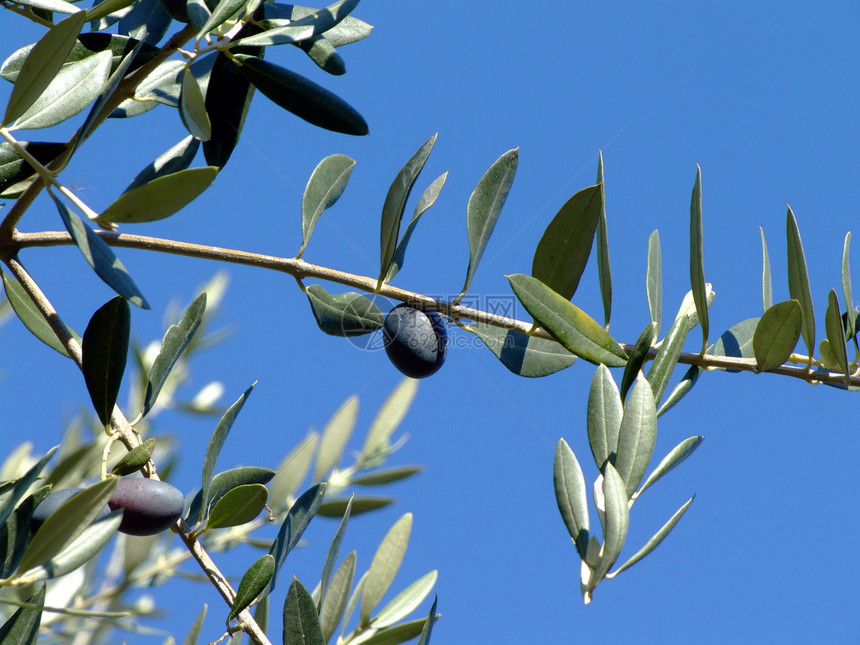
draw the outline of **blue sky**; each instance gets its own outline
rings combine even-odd
[[[431,134],[440,136],[415,191],[449,169],[448,184],[417,230],[396,286],[430,295],[455,296],[469,262],[464,213],[469,194],[487,167],[506,150],[520,146],[518,175],[471,291],[485,298],[511,295],[504,274],[526,273],[543,230],[566,198],[595,181],[597,149],[603,150],[614,295],[611,333],[631,344],[648,321],[644,271],[648,236],[658,228],[663,247],[664,317],[672,317],[688,287],[689,200],[698,162],[703,177],[705,274],[718,295],[710,311],[712,341],[734,323],[761,314],[761,225],[767,236],[774,276],[774,301],[788,299],[785,252],[786,203],[794,210],[803,236],[820,332],[829,288],[839,289],[843,238],[857,220],[859,135],[856,72],[860,10],[855,3],[600,3],[364,2],[354,14],[376,27],[369,39],[342,49],[348,73],[328,78],[293,48],[272,48],[266,57],[322,83],[357,107],[370,125],[369,137],[351,138],[317,130],[257,96],[236,154],[208,192],[173,218],[123,230],[290,257],[301,244],[299,206],[304,183],[322,156],[341,152],[358,160],[349,187],[316,229],[304,259],[361,275],[377,275],[379,215],[387,188],[399,168]],[[579,561],[556,509],[552,485],[553,446],[563,436],[579,456],[589,482],[596,476],[585,435],[585,405],[594,368],[584,361],[545,379],[525,380],[510,374],[484,347],[453,347],[441,372],[423,382],[401,429],[410,439],[389,464],[424,464],[426,472],[391,489],[399,504],[350,523],[344,549],[357,549],[362,571],[387,528],[407,510],[415,514],[412,538],[396,589],[437,567],[440,613],[434,643],[606,642],[856,642],[860,627],[855,601],[860,570],[855,537],[860,527],[854,508],[857,401],[849,393],[771,375],[706,373],[682,403],[659,420],[658,455],[694,433],[707,437],[700,450],[635,505],[625,554],[630,555],[695,491],[697,500],[666,542],[635,568],[601,585],[587,608],[579,598]],[[231,279],[221,318],[236,333],[196,363],[190,393],[213,378],[223,382],[229,404],[254,380],[260,382],[229,437],[219,467],[253,464],[274,467],[313,425],[320,429],[345,398],[360,392],[359,427],[349,449],[358,450],[373,413],[401,378],[381,351],[368,352],[321,333],[292,277],[255,269],[227,267]],[[27,436],[41,452],[58,442],[65,422],[89,400],[79,374],[12,320],[0,330],[0,454]],[[106,207],[143,166],[186,135],[176,112],[164,107],[135,119],[105,125],[62,175],[96,211]],[[145,340],[161,337],[163,311],[175,298],[184,302],[220,267],[212,263],[126,250],[119,255],[154,308],[133,313],[134,334]],[[22,258],[68,323],[81,331],[92,312],[112,296],[71,248],[23,252]],[[182,460],[172,480],[187,493],[196,485],[213,422],[165,412],[158,427],[179,437]],[[205,638],[219,635],[221,602],[213,590],[172,582],[163,590],[174,604],[170,624],[180,638],[203,602],[211,604]],[[306,533],[310,545],[288,559],[287,570],[313,588],[337,523],[319,518]],[[573,302],[598,319],[602,314],[593,257]],[[23,231],[60,228],[54,205],[41,197],[21,225]],[[35,39],[38,31],[17,29],[22,21],[3,16],[0,35],[6,53]],[[258,556],[245,554],[225,566],[238,574]],[[702,341],[696,328],[686,344],[694,352]]]

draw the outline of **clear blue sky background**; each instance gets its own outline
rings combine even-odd
[[[347,191],[318,227],[304,259],[363,275],[377,275],[379,212],[391,179],[416,148],[436,131],[440,137],[417,188],[450,169],[443,195],[422,222],[395,285],[426,294],[455,295],[462,284],[468,259],[464,209],[470,192],[487,167],[508,148],[521,147],[518,176],[471,291],[482,296],[510,294],[504,274],[530,271],[533,250],[549,220],[570,195],[595,181],[597,149],[603,149],[614,290],[613,335],[632,343],[648,320],[644,267],[648,235],[659,228],[664,254],[664,316],[671,319],[688,287],[688,204],[698,162],[703,176],[706,279],[718,293],[710,312],[712,340],[731,325],[761,313],[761,225],[768,239],[774,276],[774,301],[788,299],[784,234],[787,202],[797,215],[808,260],[820,332],[830,287],[839,291],[842,241],[857,220],[860,198],[857,69],[860,7],[854,2],[803,3],[480,3],[367,1],[355,13],[376,27],[369,39],[343,49],[348,75],[327,78],[294,48],[271,49],[267,58],[316,79],[352,103],[370,123],[369,137],[350,138],[316,130],[257,96],[236,155],[208,192],[173,219],[122,229],[290,257],[300,245],[300,198],[304,183],[322,156],[344,152],[358,161]],[[579,562],[556,509],[552,485],[553,446],[564,436],[579,456],[590,482],[596,476],[585,437],[585,405],[593,367],[584,362],[546,379],[526,380],[511,375],[484,347],[453,348],[441,372],[423,383],[401,430],[411,438],[389,464],[422,463],[427,472],[392,488],[398,505],[350,523],[344,549],[358,549],[361,572],[390,524],[408,510],[415,514],[413,536],[396,588],[437,567],[440,620],[433,641],[441,643],[690,643],[852,643],[860,638],[856,498],[857,395],[774,376],[707,372],[684,401],[660,420],[657,455],[694,433],[707,437],[699,451],[635,505],[625,555],[630,555],[695,491],[697,500],[667,541],[636,567],[599,587],[591,606],[583,606],[579,592]],[[276,465],[312,426],[321,427],[346,397],[360,392],[359,428],[349,448],[357,450],[377,407],[401,378],[382,352],[365,352],[319,331],[292,277],[232,266],[223,319],[237,333],[197,363],[189,394],[213,378],[224,382],[229,404],[255,379],[260,383],[233,429],[218,466]],[[42,452],[59,441],[64,422],[89,400],[80,375],[12,320],[0,332],[0,454],[27,437]],[[107,123],[62,176],[96,210],[104,209],[143,166],[186,135],[176,112],[164,107],[132,121]],[[176,297],[183,302],[220,267],[211,263],[124,250],[120,255],[154,309],[132,312],[135,334],[145,340],[161,337],[163,309]],[[22,258],[70,325],[81,331],[93,311],[112,295],[71,248],[22,253]],[[183,458],[173,483],[189,492],[196,484],[213,423],[170,413],[159,418],[159,428],[179,436]],[[221,601],[211,588],[176,582],[164,588],[173,605],[170,624],[180,638],[203,602],[211,604],[204,638],[215,639],[223,627]],[[319,519],[308,530],[309,547],[289,557],[286,571],[314,587],[336,522]],[[593,261],[574,300],[596,318],[603,318]],[[60,228],[54,207],[42,197],[22,224],[24,231]],[[0,22],[4,54],[36,38],[7,14]],[[258,555],[246,555],[225,565],[236,575]],[[691,352],[702,342],[698,327],[687,341]],[[132,635],[130,643],[162,642]]]

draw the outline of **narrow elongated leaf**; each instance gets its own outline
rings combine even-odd
[[[295,577],[291,584],[286,597],[283,614],[284,645],[325,645],[321,628],[317,613],[316,604],[308,591]]]
[[[41,95],[13,125],[14,129],[38,129],[54,126],[78,114],[93,102],[102,92],[109,78],[112,57],[110,51],[104,51],[61,68],[51,83]]]
[[[651,367],[646,376],[652,387],[655,402],[659,403],[667,386],[682,350],[687,333],[688,319],[684,315],[675,320],[666,335]]]
[[[189,69],[185,68],[182,75],[181,90],[179,104],[179,108],[181,119],[189,133],[196,138],[205,141],[211,138],[211,124],[205,106],[205,101],[203,93],[197,80]]]
[[[419,199],[414,211],[413,217],[402,236],[396,248],[387,273],[385,279],[386,282],[392,280],[400,270],[404,263],[406,250],[409,242],[424,212],[430,208],[435,202],[446,180],[448,172],[446,171],[432,183],[424,192]]]
[[[848,377],[849,371],[848,360],[844,330],[842,322],[842,315],[840,311],[837,295],[835,289],[831,289],[828,295],[828,305],[825,317],[825,324],[826,334],[838,366]]]
[[[49,29],[30,51],[22,66],[8,101],[2,124],[4,126],[17,119],[27,111],[43,93],[60,71],[87,17],[85,11],[79,11],[66,18]]]
[[[755,357],[753,340],[760,318],[756,317],[745,320],[733,326],[721,335],[714,346],[713,352],[714,356],[726,356],[751,359]],[[727,372],[737,372],[741,370],[726,369]]]
[[[618,435],[624,410],[618,388],[608,368],[604,365],[600,365],[595,372],[590,388],[587,409],[587,430],[590,447],[597,467],[601,471],[607,459],[614,458],[618,442]]]
[[[684,297],[675,318],[676,319],[681,316],[686,316],[688,319],[688,332],[694,328],[699,324],[699,319],[692,291],[688,291]],[[712,304],[715,298],[715,294],[710,283],[705,284],[706,303],[708,307]]]
[[[49,11],[66,14],[73,14],[81,11],[81,8],[74,5],[63,0],[27,0],[17,3],[22,5],[44,10]]]
[[[296,501],[290,509],[269,552],[275,558],[275,568],[272,578],[261,594],[268,595],[276,586],[280,570],[288,554],[298,543],[302,535],[319,508],[325,494],[326,484],[320,483],[305,491]],[[314,605],[314,615],[317,609]]]
[[[431,591],[438,577],[438,572],[433,570],[412,583],[391,600],[373,619],[373,626],[378,629],[388,627],[398,622],[407,616],[419,606]]]
[[[360,486],[376,486],[391,483],[405,479],[423,471],[425,467],[419,466],[402,466],[387,469],[374,471],[366,475],[350,478],[350,484]]]
[[[206,34],[225,22],[239,12],[248,2],[248,0],[220,0],[212,11],[210,18],[205,22],[200,30],[201,34]]]
[[[407,513],[397,520],[380,543],[371,563],[364,585],[360,606],[360,614],[362,622],[369,620],[372,612],[380,602],[392,583],[401,565],[408,543],[412,525],[412,513]]]
[[[239,486],[228,491],[214,504],[207,520],[206,529],[212,529],[223,528],[245,524],[255,519],[265,507],[269,495],[265,485],[254,483]]]
[[[646,544],[620,567],[606,576],[608,578],[612,578],[635,564],[651,552],[665,539],[687,510],[695,497],[695,495],[693,495],[649,540]]]
[[[690,251],[690,266],[691,288],[700,324],[702,328],[703,340],[701,354],[707,347],[709,325],[707,295],[704,274],[703,251],[701,168],[697,164],[697,174],[691,198]]]
[[[399,645],[413,640],[422,634],[428,623],[427,618],[422,618],[416,620],[404,622],[375,632],[372,627],[358,637],[350,641],[356,645]]]
[[[389,188],[383,205],[380,229],[380,271],[377,288],[381,287],[388,273],[397,245],[402,217],[409,195],[416,180],[424,166],[438,135],[434,134],[418,149],[400,170]]]
[[[356,162],[348,156],[340,154],[336,154],[324,158],[314,170],[306,186],[302,199],[301,209],[302,217],[302,243],[296,256],[300,258],[306,248],[317,222],[323,211],[334,205],[344,191]]]
[[[5,497],[2,506],[0,506],[0,525],[4,524],[18,503],[34,482],[39,476],[47,463],[60,446],[56,446],[51,449],[31,467],[27,470],[25,474],[13,482],[6,482],[7,485],[12,484],[9,490],[4,490]]]
[[[845,336],[849,339],[854,337],[856,333],[856,315],[852,315],[853,313],[854,304],[849,259],[849,252],[851,237],[851,232],[847,232],[844,242],[842,264],[842,280],[843,294],[847,310],[845,332]]]
[[[208,605],[204,603],[203,607],[197,616],[188,633],[183,641],[183,645],[197,645],[198,640],[203,626],[207,611]]]
[[[163,337],[160,350],[151,367],[148,379],[141,416],[146,415],[152,408],[156,401],[159,394],[171,371],[194,336],[202,321],[205,311],[207,298],[205,290],[193,300],[185,310],[177,323],[170,326]]]
[[[261,557],[246,571],[241,580],[228,617],[228,621],[236,617],[254,601],[270,580],[274,571],[275,562],[273,556],[266,554]]]
[[[518,147],[505,153],[497,159],[479,181],[469,199],[467,207],[467,228],[470,256],[466,277],[460,296],[464,295],[468,290],[474,277],[481,258],[512,186],[518,164]]]
[[[90,526],[105,506],[113,493],[119,480],[113,476],[86,488],[73,496],[61,505],[55,512],[51,514],[39,528],[24,553],[18,568],[18,572],[26,572],[33,568],[46,563],[60,553]]]
[[[97,221],[101,223],[138,223],[155,221],[169,217],[183,208],[197,197],[211,185],[219,169],[212,166],[197,168],[190,168],[156,178],[123,194],[100,214]]]
[[[390,446],[390,438],[401,422],[409,409],[417,391],[418,383],[416,379],[404,378],[384,402],[374,418],[369,429],[359,457],[355,466],[360,469],[367,469],[378,465],[387,457]]]
[[[620,554],[626,539],[629,521],[628,495],[625,490],[625,484],[621,476],[610,463],[607,463],[603,474],[602,489],[605,509],[604,538],[603,550],[598,564],[592,576],[590,585],[592,589],[605,576]],[[643,390],[650,392],[650,388],[643,379]],[[632,394],[635,396],[636,385]]]
[[[87,262],[95,271],[98,276],[115,291],[126,298],[132,303],[144,309],[150,309],[149,305],[123,265],[104,241],[57,197],[52,195],[65,226]]]
[[[358,412],[358,397],[353,395],[345,401],[328,422],[322,432],[313,476],[313,480],[318,481],[322,480],[331,470],[337,466],[341,458],[342,454],[354,428]]]
[[[767,371],[780,366],[787,361],[794,349],[801,334],[802,322],[802,313],[800,305],[796,300],[789,300],[778,303],[767,310],[756,325],[752,344],[759,371]]]
[[[208,510],[208,503],[211,498],[209,493],[217,460],[227,436],[244,404],[257,383],[248,388],[228,409],[220,419],[210,439],[207,449],[202,473],[201,506],[199,520],[201,522],[205,521]]]
[[[581,468],[572,450],[564,439],[560,439],[555,449],[553,476],[556,499],[560,514],[580,556],[584,559],[587,548],[589,537],[589,520],[585,481]]]
[[[268,30],[256,36],[247,37],[238,42],[243,45],[257,45],[264,46],[284,44],[295,44],[330,30],[347,17],[350,12],[357,6],[359,0],[342,0],[319,10],[311,9],[309,13],[299,16],[299,12],[293,12],[293,17],[287,26]]]
[[[764,232],[762,227],[759,227],[761,236],[763,265],[762,274],[762,291],[763,311],[767,311],[773,304],[773,300],[772,277],[769,256]]]
[[[362,496],[348,498],[331,500],[323,503],[319,508],[318,513],[320,516],[332,518],[339,518],[343,516],[347,507],[351,507],[351,516],[355,516],[387,507],[395,503],[396,499],[388,497]]]
[[[70,357],[65,347],[59,340],[43,315],[36,307],[32,300],[17,280],[1,271],[6,296],[13,310],[28,330],[37,338],[56,351],[67,357]],[[69,333],[77,339],[81,339],[69,328]]]
[[[111,474],[119,476],[128,475],[144,467],[150,459],[156,443],[156,437],[151,437],[130,451],[117,462],[111,470]]]
[[[569,300],[574,294],[589,257],[603,206],[601,185],[595,185],[578,191],[565,203],[547,227],[536,249],[532,266],[532,276]]]
[[[338,294],[330,294],[321,285],[315,284],[307,287],[306,292],[313,313],[318,325],[323,332],[330,335],[348,337],[364,335],[378,330],[383,327],[385,317],[378,305],[367,297],[359,293],[350,291]]]
[[[610,367],[619,367],[625,365],[628,356],[624,351],[602,326],[566,299],[536,279],[522,274],[507,276],[517,297],[534,319],[567,349],[578,356],[595,364],[604,364]]]
[[[289,70],[255,57],[237,57],[241,71],[255,87],[276,104],[313,125],[343,134],[360,135],[368,134],[368,127],[363,117],[351,106],[336,95],[306,78]]]
[[[0,145],[0,193],[26,179],[33,176],[36,171],[8,142],[3,141]],[[46,165],[65,152],[68,144],[47,142],[19,142],[24,149],[42,164]]]
[[[815,326],[813,302],[812,300],[808,272],[800,234],[795,216],[790,207],[787,209],[787,248],[789,293],[791,298],[798,301],[801,307],[803,320],[801,332],[809,355],[810,364],[815,351]]]
[[[130,334],[130,311],[128,303],[123,297],[117,296],[97,310],[93,315],[84,333],[82,343],[82,370],[89,393],[95,409],[103,425],[108,426],[117,399],[127,359]]]
[[[269,487],[271,504],[274,511],[278,511],[298,489],[309,471],[319,437],[318,433],[311,431],[291,452],[286,455],[280,464],[278,470]]]
[[[630,388],[644,365],[648,353],[656,339],[658,324],[652,320],[640,334],[632,350],[627,363],[624,369],[620,390],[620,394],[622,402],[626,400],[627,394]]]
[[[704,436],[693,436],[686,439],[673,448],[659,463],[646,479],[639,490],[635,493],[634,498],[638,498],[644,491],[685,460],[695,451],[704,439]]]
[[[200,140],[189,135],[161,155],[139,173],[125,189],[124,193],[146,184],[155,179],[187,169],[192,162],[200,146]]]
[[[35,508],[50,492],[50,486],[39,487],[33,494],[27,496],[21,503],[17,505],[4,523],[0,527],[0,578],[8,578],[16,571],[31,538],[31,530],[30,525],[32,513]],[[14,482],[7,482],[9,490],[14,487]],[[0,485],[0,493],[5,492],[6,488]]]
[[[655,402],[650,383],[645,378],[640,376],[631,390],[630,397],[626,404],[619,431],[617,453],[614,462],[615,469],[625,484],[628,499],[634,494],[640,483],[650,461],[656,440],[656,417]]]
[[[657,416],[658,418],[679,402],[694,386],[703,370],[700,366],[692,365],[685,373],[680,382],[676,385],[657,410]]]
[[[323,35],[316,35],[309,39],[300,42],[296,45],[304,51],[313,62],[324,71],[333,75],[343,75],[346,71],[345,62],[336,49]]]
[[[211,138],[202,144],[206,164],[221,168],[225,166],[238,142],[255,89],[252,84],[225,53],[219,52],[216,56],[209,78],[206,94],[206,111],[210,118]],[[262,48],[234,48],[233,52],[261,56],[263,52]],[[247,24],[239,35],[260,31],[255,25]]]
[[[420,637],[417,645],[429,645],[433,627],[436,619],[436,612],[438,597],[434,597],[434,601],[431,608],[425,623],[422,629]]]
[[[37,640],[42,613],[40,608],[44,606],[46,594],[46,585],[42,584],[33,595],[27,598],[26,603],[28,607],[22,607],[15,611],[0,628],[0,642],[12,645],[34,645]]]
[[[646,290],[651,318],[652,322],[656,324],[655,337],[659,334],[662,322],[662,259],[660,239],[658,231],[654,230],[649,237],[646,277]]]
[[[571,366],[575,362],[577,357],[555,341],[528,335],[511,330],[507,330],[483,323],[475,323],[468,326],[467,330],[478,336],[487,347],[511,372],[524,377],[540,377],[549,375]]]
[[[322,602],[319,616],[324,639],[327,643],[331,639],[344,613],[354,577],[356,558],[356,552],[349,553],[341,564],[335,571],[331,579],[326,592],[322,597]]]
[[[335,570],[335,567],[348,522],[350,517],[352,498],[350,498],[349,504],[344,512],[342,520],[329,548],[323,568],[320,584],[319,608],[323,607],[328,588]],[[345,605],[346,599],[344,595],[343,601]]]
[[[327,26],[319,19],[327,17],[311,14],[319,14],[320,10],[302,6],[277,3],[264,3],[260,8],[265,24],[272,27],[289,26],[311,15],[310,22],[319,27]],[[325,30],[324,34],[327,40],[335,47],[339,47],[356,42],[368,36],[372,29],[370,25],[354,17],[337,15],[338,22]]]
[[[597,257],[598,265],[598,276],[604,310],[604,326],[607,330],[610,324],[612,297],[612,285],[605,201],[604,171],[602,149],[598,154],[598,167],[596,183],[600,186],[601,196],[601,207],[596,236]]]

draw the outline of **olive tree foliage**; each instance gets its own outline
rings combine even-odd
[[[279,471],[250,466],[218,471],[219,452],[253,389],[253,384],[225,410],[218,409],[215,383],[189,402],[177,399],[177,387],[188,376],[195,355],[213,343],[212,318],[224,291],[224,276],[217,275],[173,320],[160,343],[143,344],[131,337],[131,307],[150,307],[114,250],[128,247],[272,269],[294,276],[321,331],[343,337],[379,333],[387,321],[373,296],[381,296],[432,313],[433,329],[444,322],[476,335],[509,371],[527,378],[550,376],[581,359],[596,366],[587,401],[587,435],[598,476],[589,492],[578,456],[559,438],[552,467],[554,495],[580,564],[582,597],[588,604],[596,588],[654,551],[693,503],[691,495],[647,542],[622,559],[632,508],[642,494],[696,451],[704,437],[691,436],[655,460],[658,418],[676,404],[707,370],[766,372],[850,390],[860,387],[860,355],[848,257],[850,233],[845,237],[841,292],[829,291],[823,331],[817,327],[799,226],[790,208],[785,219],[790,300],[773,303],[767,244],[763,233],[762,316],[741,321],[713,341],[707,310],[716,295],[703,271],[702,174],[696,169],[690,203],[690,289],[672,320],[663,317],[660,237],[656,230],[649,240],[646,291],[651,319],[636,341],[622,344],[611,335],[612,283],[601,155],[595,183],[571,195],[549,224],[535,250],[531,274],[507,275],[513,292],[533,320],[516,320],[458,304],[466,296],[516,175],[519,149],[503,152],[478,182],[467,203],[468,267],[458,297],[446,302],[389,285],[403,265],[409,241],[444,186],[446,173],[427,183],[407,224],[402,223],[409,197],[436,142],[431,136],[408,160],[391,183],[381,212],[379,273],[362,277],[301,259],[320,217],[343,194],[356,161],[342,154],[323,158],[308,180],[301,203],[302,242],[294,257],[280,258],[124,232],[127,226],[167,218],[184,208],[219,178],[229,183],[227,166],[255,91],[313,125],[350,135],[368,134],[362,116],[338,95],[265,58],[268,48],[290,44],[334,76],[345,71],[339,48],[368,36],[371,27],[352,15],[358,1],[342,0],[321,10],[258,0],[103,0],[86,9],[65,0],[3,1],[6,16],[44,26],[39,42],[6,55],[0,76],[14,84],[0,124],[0,195],[7,203],[0,226],[0,254],[6,298],[19,319],[35,336],[80,368],[93,404],[92,413],[75,421],[59,446],[37,456],[26,443],[6,457],[0,472],[1,641],[33,643],[39,634],[47,641],[75,633],[79,642],[109,640],[112,628],[139,629],[135,614],[124,610],[123,596],[135,585],[157,585],[192,558],[226,603],[215,610],[226,623],[225,637],[268,643],[275,633],[286,643],[371,643],[428,642],[436,615],[435,601],[424,618],[409,618],[427,599],[437,578],[434,570],[416,580],[380,608],[405,555],[413,516],[405,513],[387,532],[364,575],[356,575],[356,553],[340,556],[349,517],[393,503],[392,498],[350,495],[353,485],[380,486],[417,474],[420,466],[383,466],[399,443],[394,434],[416,392],[417,381],[407,378],[391,394],[368,429],[363,449],[350,466],[341,466],[342,454],[355,425],[357,398],[347,399],[320,433],[311,432],[285,457]],[[98,213],[67,187],[63,168],[107,118],[126,119],[165,105],[176,110],[189,135],[139,172],[116,201]],[[117,479],[138,473],[150,481],[170,478],[171,438],[158,432],[156,417],[166,405],[219,416],[206,450],[199,490],[190,492],[169,531],[131,538],[122,522],[140,509],[116,500]],[[68,326],[24,265],[28,247],[76,245],[94,272],[118,294],[94,313],[82,336]],[[318,515],[341,518],[318,582],[283,581],[281,568],[311,520]],[[594,247],[603,307],[601,322],[571,303]],[[261,545],[266,553],[245,568],[235,589],[211,555],[244,544]],[[43,189],[55,203],[63,231],[20,232],[28,209]],[[65,142],[31,140],[29,133],[78,117],[79,126]],[[51,490],[81,487],[39,522],[33,513]],[[280,621],[269,621],[271,593],[280,582],[287,590]],[[204,606],[183,642],[196,643],[207,610]],[[700,352],[682,351],[690,333],[702,335]],[[259,538],[257,532],[272,521],[280,527],[274,539]],[[55,603],[46,605],[46,581],[56,580]],[[127,404],[117,403],[122,382],[130,392]],[[430,356],[434,373],[445,353]],[[689,366],[673,384],[678,364]]]

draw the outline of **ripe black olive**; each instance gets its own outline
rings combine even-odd
[[[408,377],[415,378],[423,378],[431,375],[438,371],[444,362],[447,352],[447,333],[444,323],[437,312],[423,310],[404,303],[392,309],[386,317],[383,328],[384,347],[389,358],[396,368]]]
[[[139,477],[120,479],[108,503],[111,510],[123,509],[123,517],[118,530],[126,534],[140,536],[157,534],[167,529],[177,521],[184,508],[184,496],[177,488],[165,482]]]

